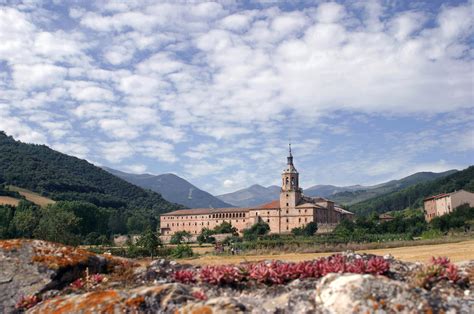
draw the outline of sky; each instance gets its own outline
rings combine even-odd
[[[255,184],[279,184],[290,141],[303,188],[318,184],[350,185],[379,183],[421,171],[440,171],[465,168],[474,163],[473,1],[467,1],[239,1],[204,2],[198,1],[52,1],[0,1],[0,129],[22,142],[45,144],[59,151],[85,159],[97,165],[135,173],[173,173],[214,194],[226,193]]]

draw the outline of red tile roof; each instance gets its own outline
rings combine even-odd
[[[262,208],[275,209],[280,208],[280,200],[276,200],[272,201],[268,203],[262,205],[257,208]]]
[[[163,216],[184,215],[199,215],[206,214],[223,213],[244,212],[248,212],[250,208],[215,208],[217,209],[209,208],[197,208],[193,209],[188,209],[178,210],[166,213],[160,215]]]
[[[446,197],[452,194],[453,193],[442,193],[444,194],[440,194],[428,197],[423,200],[425,201],[433,199],[437,199]]]

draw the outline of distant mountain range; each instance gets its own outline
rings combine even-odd
[[[420,172],[398,180],[393,180],[383,183],[371,186],[356,185],[343,187],[331,185],[317,185],[304,189],[304,194],[311,197],[319,196],[331,199],[337,203],[344,205],[349,205],[363,201],[384,194],[394,192],[419,183],[427,182],[450,175],[457,172],[457,170],[451,170],[439,173],[429,172]],[[257,184],[231,193],[216,196],[221,200],[239,207],[248,207],[260,205],[279,198],[280,187],[276,186],[272,186],[264,187]]]
[[[163,198],[171,202],[180,204],[190,208],[213,208],[234,207],[234,206],[214,196],[209,193],[198,188],[184,179],[171,173],[158,175],[144,174],[132,174],[105,167],[103,169],[116,176],[128,182],[143,188],[148,189],[161,194]]]
[[[273,185],[266,187],[256,184],[255,184],[247,188],[243,189],[230,193],[220,195],[216,196],[223,201],[234,205],[238,207],[250,207],[263,204],[269,202],[278,198],[280,191],[280,187]]]

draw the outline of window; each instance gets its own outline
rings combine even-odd
[[[307,222],[307,218],[305,218],[305,222]]]
[[[286,203],[286,206],[289,206],[289,203]]]
[[[301,218],[299,218],[299,222],[301,222]]]
[[[289,223],[289,219],[287,218],[286,217],[286,222]]]
[[[271,222],[270,221],[270,219],[267,219],[267,223]]]
[[[286,210],[286,214],[290,213],[288,212],[290,211]]]

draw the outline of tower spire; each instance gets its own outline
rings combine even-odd
[[[287,164],[289,165],[293,165],[293,158],[291,148],[291,141],[289,144],[289,156],[287,158]]]

